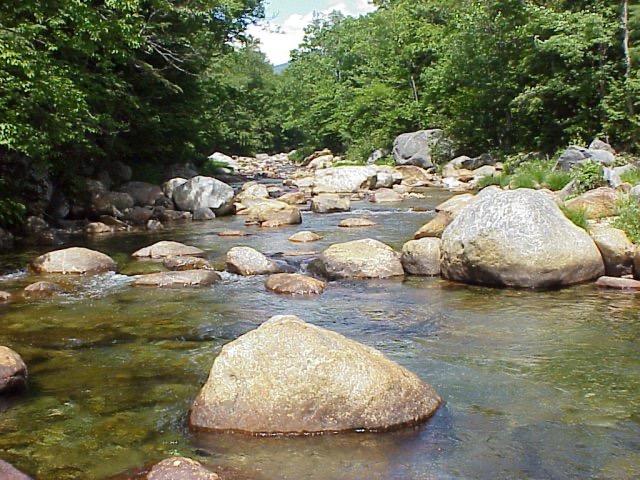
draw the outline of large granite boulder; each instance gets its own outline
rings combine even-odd
[[[117,265],[115,261],[103,253],[80,247],[73,247],[55,251],[42,255],[31,262],[30,267],[34,272],[42,274],[52,273],[61,274],[97,274],[117,270]]]
[[[18,353],[4,346],[0,346],[0,394],[11,393],[22,390],[27,387],[27,369],[26,365]]]
[[[220,275],[213,271],[197,269],[198,270],[175,271],[154,273],[143,275],[135,280],[133,286],[160,287],[171,288],[194,287],[206,286],[211,285],[221,280]]]
[[[172,256],[200,256],[204,254],[204,251],[196,247],[190,246],[174,241],[161,241],[149,246],[138,250],[132,254],[132,257],[137,258],[162,258]]]
[[[313,194],[330,193],[354,193],[360,190],[374,188],[377,174],[377,169],[370,166],[343,166],[324,169],[316,171],[313,182]]]
[[[135,205],[143,207],[146,206],[152,206],[155,204],[156,200],[164,195],[162,190],[159,186],[143,182],[134,181],[126,183],[119,188],[119,191],[130,195],[133,200]]]
[[[208,470],[195,460],[183,457],[171,457],[160,462],[152,467],[146,478],[148,480],[219,480],[220,477],[215,473]]]
[[[400,259],[400,255],[387,245],[373,239],[364,239],[332,245],[308,266],[310,270],[330,279],[349,278],[384,278],[405,275]]]
[[[588,234],[568,220],[554,201],[544,193],[528,189],[506,191],[493,190],[482,190],[473,203],[464,208],[447,228],[442,237],[442,273],[445,278],[466,283],[496,286],[533,288],[559,287],[583,282],[597,278],[604,273],[604,264],[598,248]]]
[[[262,275],[282,272],[280,266],[272,260],[268,259],[265,255],[250,247],[234,247],[227,252],[226,259],[226,267],[229,272],[238,274],[243,276]]]
[[[188,182],[188,179],[179,177],[173,178],[165,182],[162,186],[163,194],[168,198],[172,200],[176,189],[181,186]]]
[[[294,316],[275,316],[258,328],[225,345],[213,364],[208,380],[194,402],[189,417],[189,423],[193,428],[217,431],[233,431],[257,434],[300,434],[363,430],[380,430],[421,422],[432,416],[442,401],[434,389],[412,373],[388,359],[377,350],[348,339],[341,335],[309,324]]]
[[[351,207],[351,202],[349,196],[341,196],[337,194],[320,194],[320,195],[313,197],[311,201],[311,207],[314,212],[322,214],[328,213],[345,212],[350,211]]]
[[[602,165],[609,166],[615,162],[615,155],[609,151],[600,149],[592,149],[573,145],[566,149],[559,158],[556,164],[555,169],[565,170],[566,171],[590,161],[602,164]]]
[[[423,238],[418,240],[412,240],[406,243],[403,247],[401,261],[406,273],[413,275],[436,276],[440,274],[441,240],[438,238]]]
[[[233,211],[233,204],[234,192],[232,187],[214,178],[202,176],[197,176],[176,187],[173,191],[173,201],[180,210],[192,212],[200,208],[210,208],[217,216],[229,214]]]
[[[436,159],[448,160],[452,158],[453,143],[446,137],[441,129],[432,129],[408,133],[400,135],[394,140],[393,147],[393,157],[397,165],[413,165],[425,168],[431,168],[435,166],[434,156]]]
[[[633,260],[635,252],[635,248],[632,242],[628,238],[624,231],[616,228],[599,226],[590,228],[589,233],[600,251],[604,261],[605,267],[605,275],[612,277],[619,277],[633,273]]]

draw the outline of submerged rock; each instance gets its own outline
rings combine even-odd
[[[164,259],[163,264],[166,268],[172,271],[204,270],[214,270],[213,266],[206,260],[202,258],[183,256],[169,256]]]
[[[93,274],[102,273],[110,271],[116,271],[117,265],[115,261],[103,253],[80,247],[72,247],[66,249],[54,251],[40,256],[31,262],[30,267],[34,272],[44,274],[49,273],[72,274]]]
[[[376,222],[366,218],[358,217],[353,218],[345,219],[338,223],[338,227],[345,228],[371,227],[377,225]]]
[[[309,324],[294,316],[275,316],[258,328],[225,345],[213,364],[208,380],[194,402],[189,417],[190,426],[200,429],[261,434],[291,433],[296,434],[364,430],[382,430],[423,421],[430,417],[441,403],[441,399],[432,387],[412,373],[388,359],[377,350],[348,339],[341,335]]]
[[[267,289],[276,293],[294,295],[306,295],[321,294],[326,287],[326,283],[320,280],[304,275],[292,273],[281,273],[270,276],[265,284]]]
[[[301,231],[289,237],[289,241],[296,243],[308,243],[318,241],[323,237],[313,232],[309,231]]]
[[[27,387],[27,369],[26,365],[18,353],[4,346],[0,346],[0,394],[11,393],[22,390]]]
[[[568,220],[554,201],[544,193],[528,189],[505,191],[484,189],[474,202],[463,209],[445,231],[442,237],[442,273],[445,278],[466,283],[513,287],[534,288],[560,287],[595,279],[604,273],[603,260],[595,244],[588,234]]]
[[[262,275],[282,272],[280,266],[255,249],[248,247],[234,247],[226,254],[226,267],[229,272],[238,274],[243,276]]]
[[[138,258],[162,258],[170,256],[200,256],[204,254],[204,251],[196,247],[185,245],[181,243],[173,241],[161,241],[149,246],[141,249],[133,253],[131,257]]]
[[[629,278],[621,278],[615,277],[603,276],[597,280],[595,285],[600,288],[618,289],[627,290],[640,290],[640,281]]]
[[[151,470],[147,476],[147,480],[219,480],[219,476],[203,467],[199,462],[183,457],[171,457],[153,466]]]
[[[29,285],[24,289],[24,293],[28,295],[52,295],[56,293],[60,293],[64,292],[64,289],[58,285],[54,283],[45,281],[39,281]]]
[[[400,255],[390,247],[374,239],[364,239],[332,245],[309,265],[309,269],[329,279],[348,278],[384,278],[405,275],[400,259]]]
[[[216,272],[197,269],[199,270],[177,271],[163,272],[144,275],[134,281],[133,286],[150,286],[176,288],[183,287],[195,287],[212,285],[222,279]]]

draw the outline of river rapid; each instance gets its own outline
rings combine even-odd
[[[599,291],[590,284],[557,291],[525,291],[471,287],[434,278],[414,277],[392,280],[331,282],[323,295],[309,298],[278,296],[264,289],[265,277],[240,277],[224,273],[222,283],[199,289],[133,288],[130,275],[110,274],[98,276],[54,278],[69,290],[61,295],[0,305],[0,343],[20,353],[29,368],[29,389],[24,395],[0,400],[0,457],[39,480],[106,479],[174,455],[183,455],[232,473],[231,478],[272,479],[503,479],[640,478],[640,295],[616,291]],[[434,386],[446,402],[426,424],[393,432],[264,438],[190,432],[186,426],[187,413],[221,347],[276,314],[290,314],[378,349]],[[103,251],[119,262],[120,271],[135,271],[132,251],[160,240],[175,240],[204,249],[212,263],[222,267],[225,253],[233,246],[248,245],[303,272],[310,256],[281,256],[282,252],[321,250],[334,243],[370,237],[399,249],[433,214],[432,209],[451,194],[428,189],[426,197],[383,206],[354,201],[350,213],[319,215],[304,211],[302,225],[272,229],[244,227],[244,217],[225,217],[209,222],[178,225],[159,233],[130,233],[79,239],[72,244]],[[15,291],[41,278],[25,274],[24,266],[47,248],[31,248],[0,257],[0,290]],[[340,219],[365,215],[379,223],[373,228],[337,229]],[[288,243],[288,237],[299,230],[311,230],[323,236],[320,242],[305,244]],[[219,237],[218,231],[241,228],[253,234],[247,238]]]

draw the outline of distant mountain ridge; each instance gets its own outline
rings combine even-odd
[[[280,74],[289,66],[289,62],[278,65],[274,66],[273,67],[273,72],[276,74]]]

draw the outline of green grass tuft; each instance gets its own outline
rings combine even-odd
[[[634,186],[640,184],[640,169],[636,168],[624,172],[620,177],[621,177],[622,182],[628,183]]]
[[[587,231],[589,230],[588,225],[588,217],[586,209],[571,209],[561,204],[560,208],[566,217],[573,223],[577,226]]]
[[[622,230],[625,232],[630,241],[636,244],[640,242],[640,204],[637,199],[628,195],[622,197],[619,201],[617,207],[617,212],[618,218],[613,222],[613,226]]]

